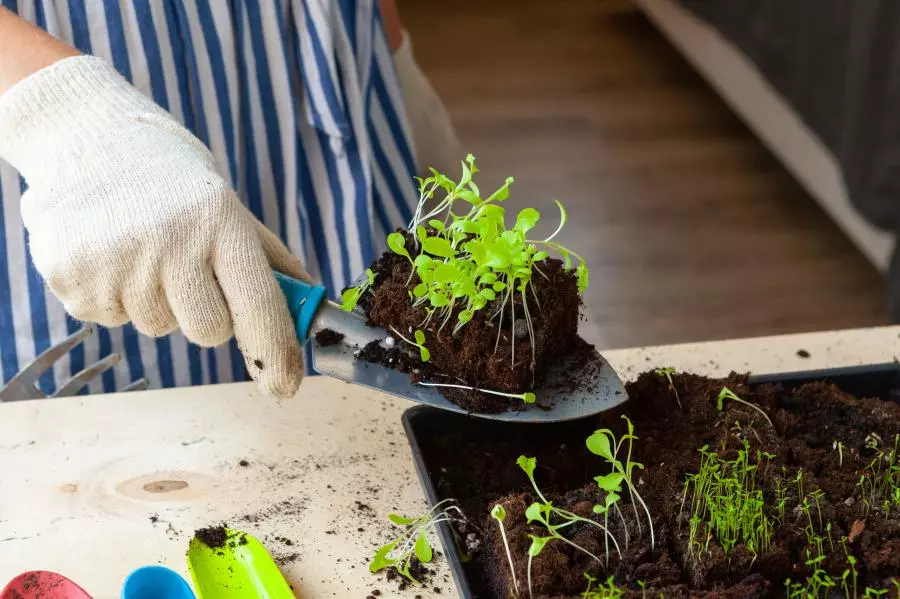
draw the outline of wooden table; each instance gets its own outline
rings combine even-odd
[[[136,567],[159,562],[188,576],[184,554],[194,529],[224,521],[259,537],[284,564],[283,571],[304,599],[333,597],[361,599],[377,588],[387,597],[433,596],[418,588],[401,593],[365,569],[374,547],[388,540],[387,512],[417,513],[425,506],[399,419],[410,403],[323,377],[309,377],[295,399],[280,403],[260,395],[252,384],[235,384],[0,405],[0,584],[28,569],[51,569],[69,576],[98,598],[117,598],[125,576]],[[731,371],[776,372],[892,361],[900,350],[900,327],[883,328],[604,352],[607,358],[626,380],[652,367],[667,366],[717,376]],[[446,596],[456,596],[452,581],[440,560],[436,582]],[[808,359],[796,355],[800,349],[808,351]]]

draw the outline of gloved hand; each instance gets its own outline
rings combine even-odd
[[[228,183],[218,174],[213,155],[199,140],[98,58],[82,56],[64,59],[24,79],[0,97],[0,155],[18,169],[30,187],[22,199],[22,217],[30,235],[30,249],[36,268],[73,318],[112,327],[131,321],[142,334],[160,336],[180,328],[188,339],[201,346],[216,346],[235,336],[250,374],[264,390],[282,399],[294,395],[304,374],[301,353],[287,305],[271,269],[309,281],[308,273],[288,249],[243,206]]]

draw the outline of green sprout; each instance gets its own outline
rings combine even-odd
[[[510,326],[511,367],[515,362],[515,328],[517,301],[520,305],[531,344],[532,365],[534,361],[534,332],[528,294],[530,288],[534,306],[541,309],[532,281],[535,273],[546,277],[539,267],[551,249],[562,257],[566,268],[571,270],[573,257],[580,263],[574,268],[580,293],[588,287],[589,274],[584,258],[553,240],[567,220],[565,209],[558,201],[560,223],[555,232],[542,240],[529,239],[528,234],[541,218],[539,212],[531,207],[520,211],[512,228],[505,225],[505,210],[500,204],[509,197],[511,178],[485,199],[471,177],[478,172],[473,155],[468,155],[462,163],[462,178],[456,182],[433,169],[431,178],[419,179],[419,201],[413,218],[409,224],[414,254],[410,253],[406,236],[398,231],[388,235],[388,248],[410,262],[410,281],[419,280],[412,292],[412,305],[426,311],[423,328],[436,319],[438,332],[455,316],[454,335],[480,311],[487,309],[487,320],[503,322],[508,311]],[[499,327],[494,352],[499,345],[503,327]],[[430,209],[426,211],[426,204],[435,203]]]
[[[539,500],[534,502],[527,507],[525,513],[528,523],[540,523],[546,528],[548,535],[539,537],[535,535],[529,535],[532,541],[528,551],[527,575],[529,592],[529,596],[533,595],[531,572],[533,559],[538,556],[549,542],[556,540],[563,542],[584,553],[600,563],[599,558],[591,552],[563,536],[559,531],[578,523],[586,524],[596,527],[602,531],[607,538],[612,540],[617,553],[621,555],[618,543],[614,537],[606,527],[594,521],[577,515],[572,512],[553,506],[541,492],[534,477],[534,473],[537,463],[536,458],[522,455],[517,460],[517,465],[526,473]]]
[[[356,307],[359,300],[375,281],[376,275],[369,267],[365,271],[366,278],[358,286],[348,288],[343,292],[341,297],[342,301],[341,308],[348,312],[353,311]]]
[[[490,512],[491,517],[496,520],[500,529],[501,535],[514,585],[515,595],[518,596],[519,592],[515,569],[513,560],[506,533],[504,523],[506,516],[506,510],[502,505],[496,504]]]
[[[391,327],[392,331],[401,339],[407,343],[420,349],[420,357],[422,362],[429,362],[431,354],[429,350],[424,346],[425,340],[424,332],[420,330],[415,330],[414,335],[415,341],[410,340],[405,337],[395,328]]]
[[[750,463],[749,441],[743,440],[743,449],[738,450],[735,460],[723,460],[706,445],[700,448],[701,460],[699,471],[695,474],[687,474],[682,501],[682,509],[690,495],[691,507],[689,552],[699,559],[707,549],[710,541],[714,536],[726,554],[741,542],[754,556],[767,550],[771,542],[773,525],[766,515],[763,491],[756,485],[756,475],[762,454],[757,453],[757,464]]]
[[[765,419],[772,428],[774,428],[774,426],[768,415],[759,407],[742,399],[727,387],[723,387],[717,398],[717,408],[719,411],[723,411],[723,404],[725,399],[727,399],[741,403],[759,412]]]
[[[857,485],[866,508],[866,516],[874,508],[881,511],[885,517],[889,517],[895,511],[900,512],[900,434],[895,435],[892,449],[886,450],[882,448],[882,440],[877,434],[873,433],[867,436],[866,443],[867,448],[874,451],[875,455],[863,470]]]
[[[669,388],[673,393],[680,409],[682,409],[682,405],[680,401],[680,397],[676,387],[675,387],[672,376],[676,371],[674,367],[664,367],[654,370],[654,373],[667,379]]]
[[[621,415],[627,425],[627,432],[617,442],[614,434],[608,429],[596,430],[586,441],[586,446],[591,452],[604,458],[612,468],[612,474],[594,479],[601,488],[609,493],[615,493],[619,485],[624,482],[628,490],[632,505],[636,518],[639,534],[641,531],[641,522],[635,502],[636,498],[641,505],[646,515],[649,526],[651,542],[651,549],[655,547],[655,537],[652,518],[645,502],[638,492],[632,478],[633,469],[644,469],[642,464],[631,461],[632,445],[637,438],[633,433],[634,429],[633,425],[626,415]],[[627,442],[626,460],[624,465],[618,458],[622,445]],[[595,507],[595,512],[607,514],[609,505]]]
[[[474,391],[488,394],[516,399],[520,399],[526,404],[532,404],[536,403],[536,395],[532,392],[527,392],[520,394],[509,393],[501,392],[464,385],[436,383],[418,382],[419,385],[431,387],[439,387],[456,388]]]
[[[839,468],[843,467],[842,466],[843,460],[843,452],[844,446],[842,442],[835,440],[833,443],[833,450],[836,450],[838,452],[839,460]]]
[[[410,572],[413,556],[421,563],[430,563],[433,558],[433,550],[427,538],[427,531],[440,523],[449,521],[466,522],[460,509],[454,505],[450,505],[454,500],[448,499],[440,502],[422,515],[414,517],[406,517],[391,513],[388,517],[392,524],[403,528],[396,538],[377,549],[368,567],[370,572],[374,573],[390,566],[413,583],[419,583]]]
[[[585,573],[584,575],[588,582],[587,589],[580,595],[584,599],[618,599],[624,595],[624,590],[615,585],[613,576],[609,577],[604,584],[598,583],[597,579]]]
[[[806,565],[814,569],[812,574],[806,579],[805,583],[792,583],[790,579],[786,579],[785,586],[789,599],[826,599],[832,596],[831,590],[839,586],[843,592],[844,599],[860,599],[857,585],[858,575],[856,568],[857,559],[846,551],[846,538],[842,538],[841,542],[844,547],[846,557],[849,568],[844,569],[839,581],[818,566],[826,559],[824,555],[806,561]],[[877,589],[867,586],[863,591],[862,599],[869,599],[888,595],[889,589]],[[889,583],[894,587],[894,591],[900,596],[900,579],[892,578]]]

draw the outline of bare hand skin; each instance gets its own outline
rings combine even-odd
[[[25,21],[4,8],[0,7],[0,94],[4,93],[20,80],[66,57],[78,55],[78,51]]]

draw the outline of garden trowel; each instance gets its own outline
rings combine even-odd
[[[197,595],[199,599],[296,599],[294,593],[271,556],[260,542],[248,534],[232,529],[226,529],[226,541],[222,547],[212,548],[196,537],[191,540],[187,555],[189,568]]]
[[[360,311],[348,312],[326,298],[326,288],[295,280],[280,273],[275,273],[288,304],[301,345],[312,339],[311,344],[313,367],[318,373],[381,391],[433,407],[460,413],[469,413],[446,398],[435,388],[412,383],[407,373],[357,359],[356,353],[374,340],[387,347],[392,343],[404,343],[383,329],[366,325],[366,317]],[[580,360],[576,368],[573,360],[562,360],[548,374],[541,388],[534,390],[537,401],[533,404],[522,404],[501,413],[477,413],[472,415],[496,420],[535,423],[575,420],[605,411],[626,401],[628,397],[619,377],[599,353],[595,352],[592,360]],[[343,336],[338,343],[321,343],[315,340],[318,332],[331,330]]]

